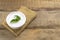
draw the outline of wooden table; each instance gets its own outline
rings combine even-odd
[[[18,4],[19,4],[17,8],[15,8],[16,7],[16,5],[13,6],[14,3],[15,3],[16,1],[13,3],[13,1],[12,1],[12,5],[9,5],[10,3],[9,3],[10,1],[8,3],[9,6],[3,6],[7,4],[2,4],[2,6],[0,6],[1,9],[1,11],[0,11],[0,20],[2,20],[2,21],[0,21],[0,25],[3,20],[2,19],[3,16],[6,15],[4,13],[6,13],[12,10],[12,7],[14,11],[16,9],[17,10],[17,8],[19,8],[19,6],[20,4],[19,3],[21,3],[21,5],[27,6],[28,8],[32,9],[34,11],[37,13],[37,16],[36,19],[32,21],[26,29],[21,33],[21,35],[18,36],[18,37],[14,37],[13,34],[10,33],[8,30],[5,29],[2,25],[0,27],[1,30],[0,30],[0,40],[60,40],[60,1],[59,0],[37,0],[35,1],[34,0],[31,2],[31,0],[28,1],[28,0],[26,0],[26,1],[22,0],[20,1],[20,0],[18,0],[19,1]],[[3,2],[4,3],[4,1],[0,0],[0,3],[2,3]],[[6,3],[8,0],[6,0]],[[31,4],[33,4],[31,5]],[[2,29],[4,29],[2,30]],[[22,1],[23,1],[23,2]],[[34,2],[34,3],[33,3]],[[28,3],[29,3],[29,4]],[[4,14],[4,15],[3,14]]]

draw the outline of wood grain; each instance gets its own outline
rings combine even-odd
[[[40,9],[40,11],[34,11],[37,13],[37,17],[31,22],[27,28],[37,28],[48,29],[46,28],[51,29],[59,29],[60,27],[60,10],[54,9],[55,10],[51,9],[50,10],[48,9]],[[0,18],[2,17],[3,17],[7,16],[5,15],[9,13],[8,11],[0,11],[0,15],[1,13],[2,15]],[[3,26],[0,26],[0,28],[3,28]],[[2,20],[4,18],[0,19]]]
[[[31,22],[31,24],[26,28],[34,28],[32,29],[36,28],[49,29],[59,29],[60,27],[60,10],[49,10],[49,11],[42,9],[44,10],[36,11],[37,15],[36,19]]]
[[[5,30],[0,30],[0,40],[60,40],[60,29],[27,29],[25,30],[21,33],[22,34],[17,37],[14,37],[9,31]]]
[[[28,8],[36,10],[40,8],[60,8],[60,0],[0,0],[0,10],[15,10],[19,9],[21,5],[28,7]]]
[[[37,13],[37,16],[35,20],[33,20],[33,22],[31,22],[31,24],[27,27],[27,29],[24,30],[24,31],[21,33],[21,35],[18,36],[18,37],[14,37],[14,35],[10,32],[8,30],[5,30],[5,28],[3,26],[0,25],[0,28],[3,28],[4,30],[0,30],[0,40],[60,40],[60,0],[0,0],[0,24],[1,24],[1,23],[3,20],[2,20],[3,18],[2,17],[5,17],[7,13],[8,15],[9,11],[8,10],[12,11],[12,10],[16,10],[20,8],[21,5],[25,6],[31,9],[35,10],[36,13]],[[7,10],[7,11],[6,11]],[[41,28],[41,29],[40,28]],[[55,28],[55,29],[54,29]],[[57,28],[57,29],[56,28]]]

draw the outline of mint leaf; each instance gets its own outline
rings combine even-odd
[[[14,18],[16,19],[13,19],[9,22],[12,23],[17,23],[21,18],[17,15],[16,14]]]

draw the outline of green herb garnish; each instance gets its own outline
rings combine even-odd
[[[14,18],[16,19],[13,19],[9,22],[12,23],[17,23],[21,18],[17,15],[16,14]]]

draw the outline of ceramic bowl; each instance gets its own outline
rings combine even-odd
[[[25,24],[26,20],[26,17],[24,13],[20,11],[15,11],[11,12],[7,15],[6,20],[6,22],[10,28],[15,29],[17,29],[21,27]],[[13,17],[16,15],[20,17],[20,20],[19,21],[15,23],[11,23],[11,20],[16,18]]]

